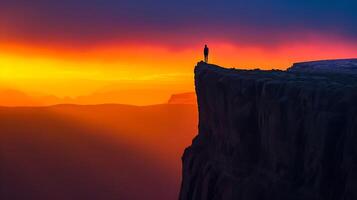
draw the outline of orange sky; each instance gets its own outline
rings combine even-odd
[[[3,89],[12,89],[24,92],[32,96],[54,95],[61,99],[72,99],[81,96],[96,100],[89,103],[120,103],[140,105],[163,103],[167,101],[171,94],[194,91],[193,76],[193,68],[198,61],[202,60],[202,48],[206,42],[210,48],[210,62],[223,66],[240,68],[285,69],[295,62],[314,60],[357,57],[356,22],[357,16],[355,10],[357,3],[338,1],[290,1],[272,0],[267,3],[261,0],[244,1],[240,0],[223,2],[206,0],[202,1],[176,1],[158,0],[154,2],[145,0],[126,0],[116,1],[110,0],[92,1],[84,0],[68,1],[48,0],[44,1],[0,0],[0,93],[3,97]],[[45,102],[69,102],[47,97]],[[6,92],[17,95],[19,102],[24,95],[14,92]]]
[[[0,47],[0,88],[8,88],[20,90],[33,95],[54,95],[59,97],[88,95],[94,92],[122,91],[147,90],[148,92],[142,98],[140,102],[133,100],[134,104],[142,104],[161,103],[167,100],[170,94],[190,91],[194,91],[193,80],[193,68],[197,61],[201,60],[202,46],[187,46],[176,49],[171,46],[163,46],[152,44],[115,44],[76,48],[47,46],[31,44],[2,43]],[[228,42],[214,41],[209,42],[210,52],[210,62],[223,66],[240,68],[285,69],[290,66],[293,62],[310,60],[355,57],[357,50],[351,43],[325,38],[315,38],[311,41],[301,41],[290,43],[280,44],[274,47],[244,46],[235,45]],[[149,90],[155,93],[151,97]],[[135,99],[139,97],[134,95]]]

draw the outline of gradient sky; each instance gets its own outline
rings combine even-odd
[[[21,0],[1,0],[0,5],[0,87],[11,87],[26,91],[53,94],[59,96],[74,96],[87,94],[115,84],[121,89],[162,88],[166,90],[170,89],[173,93],[193,90],[192,77],[192,69],[196,62],[202,59],[202,47],[206,42],[211,49],[211,62],[230,67],[271,69],[276,68],[284,69],[290,66],[293,62],[309,60],[357,57],[357,2],[344,0],[282,0],[218,1],[208,0],[202,1],[126,0],[122,1],[112,0],[39,0],[35,1]]]

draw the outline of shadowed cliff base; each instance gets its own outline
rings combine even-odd
[[[229,200],[233,199],[246,200],[269,200],[273,199],[296,200],[350,200],[357,199],[357,123],[357,77],[352,66],[348,69],[353,72],[336,73],[341,67],[341,63],[346,61],[338,61],[323,61],[323,64],[334,70],[315,70],[307,70],[318,63],[310,63],[296,64],[288,71],[271,70],[273,71],[227,69],[199,62],[195,69],[195,81],[199,112],[199,133],[193,141],[191,146],[186,149],[183,156],[183,178],[180,195],[181,200]],[[355,61],[349,60],[349,66],[354,65]]]

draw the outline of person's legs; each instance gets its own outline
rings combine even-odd
[[[206,57],[204,59],[207,64],[208,62],[208,56],[204,56]]]

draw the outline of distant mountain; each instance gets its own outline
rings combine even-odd
[[[3,106],[39,106],[43,105],[41,102],[36,100],[27,94],[17,90],[7,89],[3,89],[5,90],[0,90],[0,105]]]
[[[103,91],[95,92],[91,94],[77,97],[72,101],[76,104],[86,104],[84,105],[96,104],[111,103],[131,105],[150,105],[165,103],[165,100],[173,93],[169,91],[164,91],[152,89],[134,89],[132,90],[115,90]]]
[[[44,105],[48,106],[60,104],[74,104],[74,102],[75,102],[73,98],[69,97],[60,98],[54,95],[45,95],[47,96],[33,97]]]
[[[6,106],[10,107],[19,106],[48,106],[60,104],[74,104],[85,105],[108,104],[142,105],[147,105],[164,104],[166,99],[173,93],[169,91],[154,90],[150,89],[146,90],[145,89],[139,90],[118,90],[95,92],[88,95],[84,95],[76,97],[66,97],[62,98],[52,95],[41,95],[32,96],[23,92],[18,90],[6,89],[0,90],[0,106]],[[168,104],[195,104],[195,93],[185,93],[183,94],[176,94],[171,97]]]
[[[193,92],[187,92],[189,93],[173,94],[168,101],[168,104],[197,104],[196,98],[196,94]]]

